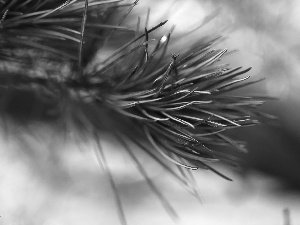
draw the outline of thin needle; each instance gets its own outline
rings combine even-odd
[[[79,47],[79,55],[78,66],[80,71],[80,75],[78,76],[82,76],[83,74],[82,62],[83,58],[83,51],[84,35],[85,29],[87,17],[88,4],[88,0],[85,0],[85,7],[83,15],[83,20],[81,26],[81,39]]]
[[[100,140],[97,133],[95,131],[94,136],[95,134],[95,139],[97,146],[98,147],[94,148],[96,157],[99,164],[100,165],[101,165],[106,175],[109,179],[115,198],[116,204],[118,208],[118,212],[121,225],[127,225],[127,224],[124,212],[119,194],[115,183],[113,177],[109,168],[101,145]]]

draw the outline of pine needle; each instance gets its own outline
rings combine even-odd
[[[120,222],[122,225],[126,225],[127,224],[124,212],[121,201],[120,196],[117,189],[116,185],[114,181],[113,176],[107,164],[106,158],[103,151],[98,134],[96,132],[95,135],[95,140],[97,147],[96,149],[95,147],[95,154],[98,161],[99,165],[101,165],[105,173],[108,178],[113,191],[118,211]]]
[[[85,6],[83,14],[83,18],[81,28],[81,38],[79,48],[79,56],[78,65],[80,72],[79,74],[82,76],[83,76],[83,69],[82,65],[83,53],[84,35],[85,29],[87,19],[88,3],[89,5],[88,0],[85,0]]]
[[[130,148],[121,136],[117,133],[115,133],[116,136],[118,140],[122,145],[127,152],[135,163],[139,171],[146,181],[150,187],[151,189],[157,196],[160,200],[162,204],[166,210],[169,214],[171,218],[176,220],[178,217],[177,213],[175,211],[168,201],[164,196],[159,190],[153,182],[149,177],[147,173],[142,165],[138,159]]]

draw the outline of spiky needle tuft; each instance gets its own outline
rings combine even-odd
[[[260,113],[255,109],[263,103],[262,99],[257,99],[253,97],[227,96],[225,94],[236,89],[249,85],[254,82],[244,83],[250,76],[239,77],[248,72],[251,68],[245,69],[239,68],[231,68],[226,64],[219,64],[228,49],[210,49],[215,40],[200,44],[202,46],[191,54],[183,53],[183,58],[172,53],[168,63],[162,63],[159,54],[163,54],[164,62],[166,60],[164,48],[168,47],[164,44],[170,40],[169,34],[167,40],[163,37],[154,43],[153,50],[145,60],[139,60],[145,52],[141,49],[139,53],[132,53],[136,48],[130,49],[127,54],[112,59],[113,66],[109,63],[91,77],[100,80],[101,85],[108,86],[107,91],[101,93],[102,103],[135,121],[131,123],[143,132],[145,137],[164,157],[178,165],[191,169],[203,168],[212,169],[208,164],[219,161],[223,161],[235,165],[234,154],[224,154],[214,150],[213,145],[233,145],[232,151],[247,152],[243,143],[235,141],[223,134],[226,130],[236,128],[255,125],[259,123]],[[126,61],[127,67],[117,71],[115,62],[124,65]],[[189,164],[188,166],[176,160],[174,155],[186,160]],[[143,48],[149,45],[147,40],[137,47]],[[134,54],[132,61],[128,62],[126,55]],[[145,36],[149,37],[146,29]]]

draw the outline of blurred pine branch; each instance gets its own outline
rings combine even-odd
[[[219,41],[219,37],[207,37],[198,40],[197,47],[186,45],[179,55],[169,53],[168,46],[172,39],[173,29],[158,39],[152,39],[152,33],[164,25],[167,21],[162,22],[152,28],[148,28],[147,23],[142,29],[139,20],[135,32],[121,25],[138,1],[128,4],[118,0],[70,0],[66,1],[52,0],[12,0],[0,2],[1,30],[0,39],[1,81],[1,113],[4,125],[6,119],[22,124],[40,121],[57,125],[58,130],[76,130],[80,137],[95,138],[98,158],[110,179],[116,198],[122,223],[126,225],[126,221],[113,177],[106,163],[106,159],[100,144],[101,130],[109,131],[125,148],[152,189],[162,201],[167,210],[174,216],[173,210],[150,179],[140,163],[127,146],[127,141],[137,145],[165,168],[185,186],[193,195],[198,196],[191,174],[185,172],[182,168],[194,170],[201,168],[210,170],[228,180],[230,178],[213,168],[212,164],[223,162],[232,166],[238,166],[241,155],[247,152],[246,143],[234,140],[224,133],[228,130],[256,125],[275,117],[260,112],[259,108],[269,97],[239,96],[230,93],[260,81],[245,81],[250,77],[246,75],[251,68],[243,69],[242,67],[232,68],[227,64],[222,62],[224,57],[231,54],[227,49],[213,49],[214,44]],[[116,32],[127,32],[133,39],[119,48],[110,56],[93,67],[91,71],[86,69],[98,51],[110,42]],[[110,11],[121,7],[129,7],[116,25],[108,24],[106,20]],[[168,165],[168,160],[178,166],[181,176],[174,172]],[[30,70],[37,65],[43,68],[43,74]]]

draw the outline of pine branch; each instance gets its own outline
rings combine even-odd
[[[99,38],[95,33],[99,29],[116,29],[130,32],[128,28],[99,23],[99,18],[88,18],[89,21],[82,26],[82,16],[81,12],[85,10],[85,5],[84,1],[69,0],[67,1],[25,1],[15,0],[13,1],[8,1],[0,6],[1,26],[1,39],[0,44],[2,52],[0,59],[3,60],[10,56],[3,52],[4,49],[12,53],[18,49],[27,49],[33,48],[39,51],[45,51],[49,53],[53,53],[65,60],[77,61],[82,57],[76,55],[78,43],[82,43],[82,29],[86,28],[85,37],[90,39]],[[92,11],[103,12],[113,6],[121,0],[109,0],[105,1],[93,0],[86,9],[86,14],[85,19],[87,19],[87,14],[91,15]]]
[[[47,121],[70,129],[74,129],[83,136],[95,138],[99,155],[97,156],[109,178],[115,197],[122,224],[126,224],[125,218],[119,195],[111,173],[106,164],[106,160],[101,147],[98,133],[104,130],[114,135],[117,129],[117,138],[123,145],[152,189],[162,201],[163,205],[173,214],[175,214],[169,204],[150,179],[140,163],[127,144],[128,140],[136,144],[167,170],[192,193],[197,196],[197,191],[190,173],[183,172],[183,168],[194,170],[201,168],[209,170],[228,180],[232,180],[210,165],[222,162],[234,166],[239,164],[241,155],[247,153],[246,143],[234,140],[224,133],[228,130],[257,125],[267,120],[272,120],[276,117],[262,113],[258,109],[269,97],[231,95],[230,92],[261,81],[244,82],[250,78],[246,74],[252,69],[232,68],[226,63],[222,62],[225,56],[231,53],[226,49],[213,49],[213,46],[221,37],[199,40],[198,47],[191,50],[185,48],[180,52],[170,53],[168,46],[172,41],[172,33],[174,26],[169,32],[158,39],[153,39],[152,34],[163,27],[167,20],[149,29],[146,24],[142,35],[139,31],[140,19],[135,32],[121,25],[125,18],[139,1],[132,3],[116,25],[100,24],[97,17],[92,19],[91,12],[104,12],[107,8],[127,5],[118,4],[120,0],[106,0],[32,1],[11,0],[0,2],[0,60],[2,65],[9,64],[13,67],[17,62],[19,69],[28,66],[30,61],[42,61],[42,55],[48,64],[60,63],[65,64],[70,63],[69,73],[63,74],[58,67],[59,75],[36,76],[27,72],[2,70],[0,76],[0,91],[2,98],[0,104],[1,117],[17,121],[19,116],[29,123],[39,120]],[[135,37],[98,64],[89,73],[86,67],[89,62],[84,61],[90,57],[85,55],[86,42],[98,39],[102,46],[109,43],[116,31],[131,32]],[[12,103],[25,101],[25,93],[31,96],[27,101],[29,108],[38,105],[39,111],[34,111],[34,115],[24,113],[14,114]],[[169,168],[166,161],[170,161],[178,167],[182,177]],[[152,146],[156,153],[149,151],[147,145]],[[225,151],[218,151],[219,146],[224,147]],[[148,11],[147,22],[151,12]],[[107,28],[112,32],[104,32]]]

